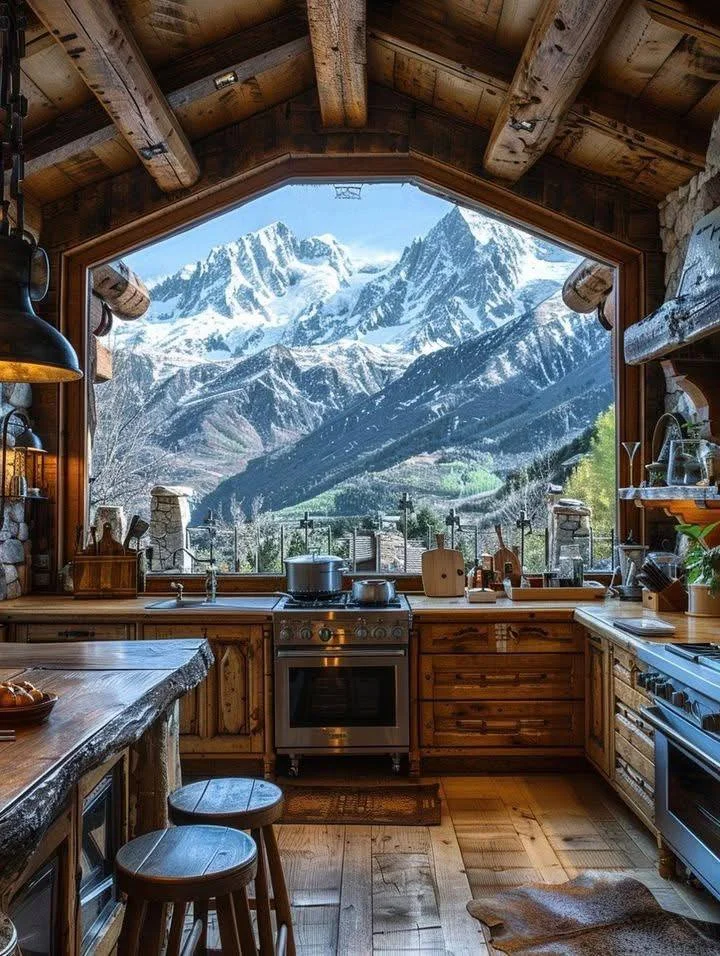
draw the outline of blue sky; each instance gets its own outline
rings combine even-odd
[[[333,185],[325,184],[318,186],[290,185],[282,187],[208,221],[122,258],[146,281],[172,273],[185,264],[205,258],[211,248],[228,242],[277,220],[284,221],[300,238],[329,232],[347,246],[357,264],[397,257],[414,237],[425,234],[452,206],[449,201],[426,193],[411,184],[364,184],[360,201],[336,199]]]

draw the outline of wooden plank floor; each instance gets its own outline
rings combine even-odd
[[[335,826],[278,826],[278,837],[293,906],[298,956],[369,956],[373,954],[452,954],[456,956],[490,956],[494,951],[485,942],[479,925],[464,909],[473,895],[530,881],[561,883],[583,871],[629,874],[643,881],[665,908],[699,918],[720,921],[720,905],[703,892],[680,883],[663,881],[656,873],[656,848],[652,838],[599,777],[590,773],[570,775],[442,777],[443,810],[441,827]]]

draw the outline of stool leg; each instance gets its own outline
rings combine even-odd
[[[139,945],[140,932],[144,921],[146,905],[144,901],[134,898],[127,898],[121,933],[118,943],[118,956],[136,956],[140,952]]]
[[[159,902],[150,902],[147,906],[142,936],[142,950],[143,956],[160,956],[162,951],[167,923],[167,911],[166,904]]]
[[[241,949],[232,895],[216,898],[216,908],[220,938],[223,956],[244,956]]]
[[[184,927],[187,904],[177,902],[173,904],[173,909],[171,925],[166,953],[166,956],[180,956],[183,931]]]
[[[243,888],[233,894],[233,900],[238,932],[242,952],[243,956],[257,956],[257,950],[251,921],[246,889]]]
[[[278,931],[283,924],[287,927],[287,944],[286,948],[287,956],[296,956],[291,909],[281,860],[272,824],[263,828],[263,840],[267,854],[275,906],[277,927]]]
[[[275,948],[274,944],[270,905],[270,898],[268,888],[268,877],[263,835],[262,830],[260,828],[252,830],[252,837],[257,847],[258,859],[255,886],[256,912],[261,956],[273,956]]]
[[[201,938],[197,950],[198,956],[205,956],[207,952],[208,920],[208,900],[193,901],[193,916],[194,920],[200,920],[202,927]]]

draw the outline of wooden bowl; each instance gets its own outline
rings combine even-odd
[[[46,720],[58,700],[57,695],[45,693],[42,701],[27,705],[0,708],[0,727],[13,727],[38,724]]]

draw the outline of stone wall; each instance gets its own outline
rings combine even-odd
[[[6,499],[4,519],[0,532],[0,600],[18,597],[30,590],[30,575],[31,545],[28,525],[26,521],[25,501],[17,499]],[[30,385],[20,383],[7,383],[0,386],[0,417],[15,408],[28,413],[33,399]],[[12,436],[7,444],[12,445]]]
[[[188,573],[191,569],[191,558],[180,550],[186,547],[186,534],[190,521],[189,497],[193,489],[185,487],[155,486],[151,492],[151,502],[149,536],[150,544],[154,550],[151,570],[158,571],[173,568]]]
[[[705,215],[720,205],[720,117],[717,117],[713,126],[707,152],[705,169],[699,172],[687,183],[669,194],[659,205],[661,239],[666,258],[665,269],[666,299],[673,298],[676,294],[689,240],[695,224]]]

